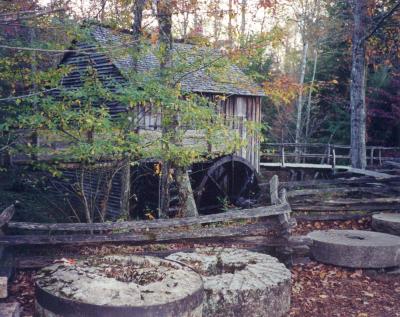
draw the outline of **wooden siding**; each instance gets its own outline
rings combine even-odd
[[[261,122],[261,97],[251,96],[231,96],[226,99],[219,101],[221,108],[227,119],[234,118],[231,124],[231,129],[238,129],[242,138],[246,140],[247,144],[246,148],[240,149],[236,154],[250,161],[252,165],[256,167],[257,171],[259,170],[259,166],[260,150],[259,152],[260,138],[256,135],[249,135],[246,130],[244,123],[248,121],[259,123]],[[215,100],[215,96],[211,98]]]
[[[236,154],[250,161],[257,170],[259,169],[259,138],[256,136],[250,136],[246,130],[245,121],[251,121],[259,123],[261,120],[261,97],[257,96],[241,96],[233,95],[223,97],[220,95],[209,93],[201,94],[220,105],[220,112],[223,113],[232,130],[239,131],[240,135],[247,143],[246,147],[239,149]],[[113,83],[124,83],[125,79],[119,70],[105,54],[97,51],[93,47],[93,51],[86,51],[85,54],[68,54],[61,62],[74,68],[70,74],[63,79],[63,86],[70,88],[82,86],[83,83],[80,77],[86,72],[86,68],[90,66],[94,68],[103,84],[113,90]],[[133,114],[141,130],[160,130],[161,126],[161,116],[151,105],[141,106],[136,108]],[[126,111],[126,106],[116,103],[109,103],[110,115],[115,116],[122,112]],[[87,49],[91,46],[84,44],[79,44],[77,47]],[[187,144],[191,144],[196,138],[187,142]],[[218,149],[213,150],[218,151]]]

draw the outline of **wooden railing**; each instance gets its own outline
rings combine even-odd
[[[347,145],[328,144],[320,143],[267,143],[261,155],[261,162],[279,162],[283,167],[287,163],[301,163],[324,164],[331,165],[333,169],[338,164],[350,165],[351,157],[351,147]],[[372,166],[375,165],[382,165],[384,160],[393,159],[393,157],[400,157],[400,147],[366,146],[367,156],[367,163]]]

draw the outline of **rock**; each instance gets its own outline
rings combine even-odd
[[[153,316],[168,317],[202,317],[202,311],[204,291],[201,277],[191,269],[177,263],[152,257],[126,256],[109,256],[101,258],[91,258],[69,263],[58,263],[43,269],[36,275],[36,298],[37,316],[41,317],[80,316],[138,316],[149,317]]]
[[[383,232],[395,235],[400,236],[400,213],[381,213],[377,214],[372,215],[372,226],[373,230],[381,232]]]
[[[312,256],[318,261],[325,263],[341,266],[355,268],[379,268],[394,267],[400,265],[400,238],[396,236],[377,232],[357,230],[327,230],[325,231],[315,231],[307,234],[313,241],[311,248]]]
[[[283,316],[290,309],[290,294],[291,290],[290,281],[291,275],[289,270],[275,258],[268,255],[239,249],[219,248],[201,248],[192,253],[185,253],[181,252],[170,255],[167,259],[175,260],[190,266],[203,277],[205,293],[206,295],[203,310],[203,317],[274,317]]]
[[[20,307],[19,303],[13,302],[9,303],[0,303],[0,317],[19,317],[20,315]]]

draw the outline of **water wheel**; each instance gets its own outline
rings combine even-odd
[[[241,207],[249,207],[255,204],[259,195],[260,191],[258,184],[258,177],[255,168],[244,158],[234,155],[229,155],[215,160],[211,162],[195,164],[193,166],[191,176],[195,194],[196,202],[199,212],[204,214],[222,211],[228,207],[234,206]]]
[[[232,206],[243,207],[249,207],[255,204],[259,196],[260,190],[258,184],[258,178],[256,170],[248,161],[241,157],[234,155],[229,155],[212,160],[193,164],[190,173],[190,177],[198,209],[201,214],[207,214],[220,212],[227,208]],[[131,204],[135,209],[134,217],[143,219],[148,212],[153,210],[153,217],[157,216],[155,212],[159,206],[160,184],[160,177],[155,171],[155,166],[160,162],[153,160],[146,160],[136,167],[132,173],[132,192],[135,199]],[[176,203],[176,190],[173,183],[170,188],[171,196],[170,206],[172,211]]]

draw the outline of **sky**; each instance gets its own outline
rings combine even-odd
[[[247,4],[251,11],[246,14],[247,26],[247,32],[258,32],[262,29],[270,29],[272,25],[276,23],[275,18],[272,14],[256,8],[256,6],[259,0],[247,0]],[[214,19],[208,14],[210,10],[208,6],[209,0],[199,0],[200,4],[199,16],[202,21],[204,32],[214,33]],[[70,0],[71,6],[80,16],[82,11],[90,12],[90,0]],[[228,12],[228,0],[218,0],[219,9]],[[241,15],[237,14],[233,19],[233,25],[239,28],[241,21]],[[221,29],[225,29],[228,24],[228,16],[226,13],[223,19],[218,22],[225,26]],[[39,0],[39,3],[43,5],[49,5],[53,0]],[[193,16],[188,19],[193,23]],[[226,32],[221,31],[222,38]],[[178,20],[182,21],[182,16],[180,16]],[[113,1],[108,1],[109,3]]]

